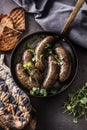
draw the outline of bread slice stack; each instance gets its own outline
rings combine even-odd
[[[11,11],[9,15],[4,14],[0,14],[0,51],[8,51],[14,48],[14,47],[18,42],[23,31],[25,31],[25,13],[24,9],[19,7],[20,8],[16,8]]]

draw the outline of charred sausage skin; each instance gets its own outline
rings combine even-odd
[[[18,63],[16,66],[16,71],[17,77],[22,84],[27,88],[29,89],[33,87],[39,87],[39,84],[34,81],[35,80],[30,81],[28,76],[24,71],[23,67],[21,63]]]
[[[51,43],[54,39],[54,37],[52,36],[47,36],[47,37],[43,39],[40,43],[38,43],[35,50],[35,54],[36,66],[40,71],[44,71],[45,67],[45,65],[40,57],[42,54],[43,56],[44,50],[45,52],[45,47],[46,45]]]
[[[42,87],[46,89],[47,89],[51,88],[54,83],[56,80],[58,76],[58,67],[56,63],[55,65],[55,60],[53,56],[50,55],[48,58],[48,69],[47,74],[43,83]]]
[[[63,47],[59,46],[55,48],[55,52],[58,56],[61,63],[62,62],[61,66],[60,64],[60,69],[59,78],[60,82],[63,82],[67,80],[70,75],[71,71],[71,63],[70,58],[68,53]]]

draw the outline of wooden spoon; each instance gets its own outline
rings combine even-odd
[[[61,32],[61,34],[65,34],[69,27],[73,21],[78,12],[83,4],[85,0],[78,0],[74,8],[66,22]]]

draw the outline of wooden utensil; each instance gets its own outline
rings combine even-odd
[[[71,24],[75,18],[78,12],[82,6],[85,0],[78,0],[74,8],[66,22],[61,32],[61,34],[65,34]]]

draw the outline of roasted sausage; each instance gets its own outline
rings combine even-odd
[[[35,50],[35,55],[36,53],[35,58],[36,62],[36,66],[40,71],[44,71],[45,67],[45,65],[42,60],[43,59],[39,57],[41,57],[41,54],[42,56],[45,50],[45,47],[46,45],[51,43],[54,39],[54,37],[52,36],[47,36],[47,37],[43,39],[40,43],[38,43]]]
[[[28,49],[24,51],[22,58],[23,64],[25,64],[29,62],[30,61],[32,61],[32,56],[31,51],[30,53]]]
[[[58,76],[58,67],[56,63],[55,65],[55,62],[54,57],[50,55],[48,58],[48,69],[47,74],[43,83],[42,87],[46,89],[48,89],[52,87],[52,86],[55,82]]]
[[[55,48],[55,52],[58,56],[60,61],[60,63],[62,63],[60,66],[59,80],[62,82],[66,81],[70,75],[71,71],[71,64],[70,57],[68,53],[63,47],[59,46]]]
[[[34,78],[32,79],[38,80],[36,81],[42,80],[42,76],[39,70],[35,68],[34,63],[33,65],[32,59],[33,57],[31,51],[30,53],[28,49],[26,50],[25,50],[22,56],[22,63],[25,64],[29,63],[30,61],[31,65],[30,67],[29,65],[29,68],[27,70],[29,74]]]
[[[33,80],[29,80],[29,78],[27,74],[25,72],[21,63],[18,63],[16,66],[16,71],[17,77],[22,84],[27,88],[29,89],[33,87],[39,87],[38,81],[37,83],[36,81],[32,79]]]

